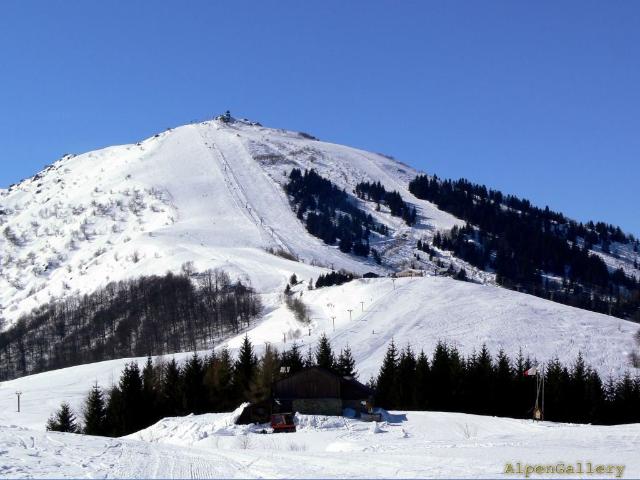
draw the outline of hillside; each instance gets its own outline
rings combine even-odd
[[[617,377],[631,369],[628,356],[633,348],[632,336],[638,327],[634,323],[561,305],[531,296],[491,286],[485,286],[443,278],[426,277],[394,280],[388,279],[358,280],[339,286],[307,291],[302,283],[298,288],[310,311],[311,324],[299,323],[285,306],[272,307],[261,322],[247,332],[258,353],[262,352],[266,341],[282,352],[297,342],[305,354],[309,347],[314,348],[321,334],[325,332],[336,350],[348,345],[352,348],[360,380],[365,381],[377,373],[391,338],[401,347],[408,345],[430,354],[438,341],[442,340],[457,346],[463,354],[471,354],[485,342],[494,356],[501,347],[514,359],[521,347],[524,354],[543,363],[555,357],[570,366],[581,351],[586,362],[598,371],[602,378]],[[132,359],[123,358],[51,371],[0,383],[0,424],[14,423],[15,391],[23,391],[21,424],[34,429],[43,429],[48,416],[65,400],[78,410],[86,394],[95,381],[105,388],[117,382],[124,365]],[[236,353],[245,334],[240,334],[225,343]],[[180,360],[192,355],[186,352],[166,357]],[[141,366],[146,358],[141,357],[136,360]],[[351,322],[347,308],[352,310]],[[335,315],[335,332],[332,324]]]
[[[13,478],[53,477],[60,478],[237,478],[447,478],[488,477],[523,478],[523,473],[504,474],[507,462],[517,469],[517,463],[550,465],[577,468],[579,461],[584,471],[597,465],[620,465],[621,469],[612,468],[606,478],[635,477],[640,473],[637,452],[640,425],[620,425],[612,427],[583,426],[439,412],[389,412],[377,426],[346,418],[297,415],[298,432],[289,434],[265,435],[256,432],[262,427],[233,426],[233,414],[214,414],[164,419],[153,426],[126,438],[91,437],[53,432],[37,432],[14,426],[0,425],[0,442],[3,448],[0,460],[0,473]]]
[[[343,268],[359,273],[397,268],[412,259],[417,239],[431,236],[435,229],[447,229],[459,223],[455,218],[412,196],[407,189],[408,182],[417,172],[410,167],[380,155],[313,140],[298,133],[265,128],[249,122],[226,123],[211,121],[172,129],[134,145],[112,147],[76,156],[67,155],[35,176],[0,192],[0,315],[10,326],[19,315],[45,302],[76,291],[89,292],[111,280],[179,270],[185,262],[193,262],[197,271],[221,266],[237,278],[248,279],[260,293],[282,289],[292,271],[302,278],[315,277],[326,268]],[[414,228],[365,202],[360,206],[390,229],[390,236],[376,245],[386,258],[383,266],[342,253],[310,235],[292,211],[282,187],[291,168],[313,168],[349,193],[360,181],[381,181],[387,188],[399,191],[405,200],[415,205],[420,218]],[[302,262],[293,262],[266,252],[270,249],[298,257]]]
[[[37,175],[0,192],[0,319],[6,332],[23,314],[50,304],[62,312],[48,328],[48,337],[32,334],[28,344],[42,349],[31,365],[47,360],[55,335],[68,339],[80,331],[61,299],[71,299],[79,322],[91,317],[84,294],[99,292],[92,302],[98,306],[115,288],[109,282],[179,271],[198,282],[198,273],[218,267],[254,290],[264,308],[244,326],[254,341],[313,343],[323,331],[329,333],[338,348],[350,343],[366,377],[374,373],[390,340],[430,351],[438,340],[447,340],[468,353],[486,343],[494,354],[502,348],[513,357],[519,348],[542,362],[556,356],[570,364],[580,351],[603,376],[623,373],[628,367],[635,324],[497,287],[493,270],[450,248],[433,247],[433,240],[455,238],[471,245],[475,242],[457,233],[474,230],[445,210],[459,211],[466,219],[464,207],[475,208],[475,200],[445,205],[442,210],[409,192],[418,171],[389,157],[316,140],[308,134],[268,128],[246,120],[227,121],[213,120],[171,129],[136,144],[112,147],[76,156],[67,155]],[[381,255],[380,263],[371,255],[346,254],[337,242],[326,243],[309,233],[309,208],[310,196],[286,196],[294,172],[312,171],[342,197],[342,204],[367,221],[367,243]],[[309,282],[329,271],[343,269],[360,275],[372,271],[384,276],[412,265],[427,272],[424,278],[396,281],[397,291],[390,279],[361,280],[339,287],[308,291]],[[128,324],[112,322],[109,335],[121,334],[119,347],[110,355],[81,358],[83,362],[127,356],[178,351],[187,348],[149,347],[140,342],[128,352],[123,347],[134,332],[140,338],[151,308]],[[634,242],[591,244],[592,251],[603,258],[612,270],[619,268],[633,276],[636,272]],[[29,355],[22,340],[26,331],[35,331],[47,317],[35,315],[1,342],[3,358],[19,364]],[[293,273],[302,282],[292,290],[310,307],[309,324],[300,323],[286,307],[282,293]],[[371,189],[385,191],[413,212],[411,221],[394,215],[389,205],[371,200]],[[219,335],[188,343],[190,350],[239,341],[222,328]],[[89,327],[83,337],[85,351],[95,349],[96,341]],[[470,283],[430,275],[456,275],[463,268]],[[40,370],[75,363],[54,361],[42,363]],[[530,205],[514,197],[506,198],[513,205]],[[579,290],[580,285],[571,285],[563,291]],[[351,309],[352,324],[344,324]],[[330,202],[315,208],[331,209]]]

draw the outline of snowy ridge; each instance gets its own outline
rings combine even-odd
[[[109,281],[179,270],[184,261],[193,261],[197,270],[222,267],[234,276],[250,281],[262,294],[282,289],[292,271],[304,278],[316,277],[325,267],[344,268],[357,273],[402,267],[412,260],[417,239],[431,236],[436,229],[448,228],[459,223],[455,218],[412,196],[406,187],[415,170],[382,156],[306,138],[297,133],[271,129],[240,121],[229,124],[213,121],[175,128],[133,145],[124,145],[62,158],[37,175],[0,192],[0,319],[4,318],[8,327],[19,315],[51,300],[76,292],[90,292]],[[376,212],[372,204],[359,203],[380,222],[389,225],[392,235],[375,246],[386,254],[387,267],[380,268],[372,261],[344,254],[311,236],[292,211],[282,187],[286,175],[293,167],[314,168],[350,193],[359,181],[379,180],[388,188],[397,190],[418,209],[419,222],[412,228],[385,212]],[[300,258],[303,263],[294,263],[267,253],[267,249],[282,250]],[[489,274],[477,274],[488,280]]]

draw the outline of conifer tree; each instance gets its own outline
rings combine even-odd
[[[161,396],[160,401],[162,416],[173,416],[183,414],[182,401],[182,381],[180,368],[174,357],[165,365],[162,378],[161,387]]]
[[[398,364],[398,407],[405,409],[413,409],[415,404],[415,386],[416,364],[415,356],[409,344],[400,353]]]
[[[63,402],[58,411],[51,416],[48,421],[46,427],[47,431],[54,431],[70,433],[78,433],[79,431],[75,416],[72,412],[70,406],[67,402]]]
[[[204,381],[207,392],[207,397],[210,408],[214,411],[227,411],[231,410],[237,406],[235,396],[233,389],[233,361],[230,353],[226,345],[219,354],[211,356],[205,375]]]
[[[146,424],[150,424],[159,419],[160,417],[158,410],[158,386],[156,376],[156,370],[154,367],[151,356],[148,356],[147,361],[142,371],[142,381],[143,385],[142,394],[142,402],[144,405],[144,415]]]
[[[423,350],[422,349],[416,361],[415,386],[415,408],[419,410],[426,410],[428,405],[428,390],[430,382],[430,368],[428,359]]]
[[[386,352],[376,383],[377,387],[377,403],[386,409],[395,408],[398,404],[399,397],[398,393],[398,352],[393,338]]]
[[[319,341],[316,351],[315,357],[317,366],[329,370],[333,370],[336,361],[329,341],[325,333],[323,333]]]
[[[183,403],[185,411],[189,413],[193,413],[197,414],[205,411],[206,393],[204,383],[204,370],[202,362],[196,351],[185,364],[182,373]]]
[[[82,432],[88,435],[106,435],[108,432],[106,422],[106,407],[104,397],[102,392],[97,383],[91,388],[85,402],[83,413],[84,428]]]
[[[106,426],[109,436],[117,437],[125,434],[126,433],[123,426],[124,422],[123,418],[123,414],[125,407],[120,390],[117,385],[113,385],[109,391],[107,403],[106,416]]]
[[[132,362],[125,366],[120,378],[119,387],[122,396],[122,400],[124,407],[122,411],[122,428],[125,433],[131,433],[140,430],[144,423],[145,413],[144,415],[145,406],[143,403],[142,386],[143,388],[141,373],[136,362]]]
[[[253,381],[257,368],[257,359],[254,353],[252,344],[246,334],[239,350],[238,358],[235,364],[234,369],[233,381],[236,393],[239,398],[246,398],[252,381]]]
[[[304,359],[303,367],[306,368],[317,366],[315,358],[313,351],[311,347],[309,347],[307,351],[307,354]]]
[[[277,350],[269,344],[267,344],[264,354],[259,361],[257,372],[251,385],[249,399],[252,402],[259,402],[271,398],[271,386],[279,374],[280,364],[280,359]]]
[[[357,372],[355,366],[355,361],[352,355],[352,352],[348,344],[340,353],[336,365],[336,369],[338,374],[342,376],[346,376],[354,378],[357,378]]]
[[[494,386],[492,390],[492,409],[494,414],[500,414],[496,412],[513,412],[508,415],[514,415],[517,410],[511,406],[517,401],[517,392],[513,380],[514,373],[508,357],[502,349],[498,353],[496,360],[495,377]]]
[[[301,354],[299,345],[297,343],[293,343],[292,347],[287,351],[282,354],[282,366],[288,367],[289,374],[293,374],[298,372],[304,368],[304,364],[305,362]]]
[[[471,397],[467,399],[468,403],[474,402],[478,413],[485,414],[489,414],[492,407],[492,398],[494,374],[491,354],[484,343],[479,354],[471,359],[466,385],[471,389],[465,393]],[[486,393],[483,395],[476,395],[482,391]]]

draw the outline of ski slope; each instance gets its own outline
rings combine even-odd
[[[246,332],[259,355],[267,342],[282,352],[297,342],[305,355],[308,348],[314,349],[321,335],[325,332],[336,352],[349,344],[353,352],[360,379],[366,381],[377,374],[387,348],[393,338],[399,348],[409,345],[416,351],[423,349],[430,356],[437,342],[441,340],[458,347],[467,356],[486,344],[494,356],[502,348],[513,360],[521,347],[524,354],[543,363],[556,357],[570,366],[581,351],[586,362],[598,371],[602,378],[619,377],[627,371],[639,373],[630,366],[628,355],[634,347],[633,334],[639,327],[634,323],[561,305],[532,296],[495,287],[456,281],[446,277],[356,279],[344,285],[308,291],[303,283],[294,288],[294,295],[300,295],[310,310],[310,324],[301,324],[278,299],[262,321]],[[96,382],[103,387],[108,387],[118,380],[124,365],[133,359],[118,359],[46,372],[0,383],[0,424],[15,424],[42,431],[50,414],[65,400],[79,413],[88,389]],[[244,334],[228,340],[225,344],[236,354]],[[17,390],[22,392],[22,411],[18,419],[15,414]],[[192,354],[186,352],[168,356],[181,361]],[[147,359],[137,358],[141,367]],[[350,321],[348,309],[352,310]]]
[[[133,145],[111,147],[77,156],[67,155],[40,173],[0,192],[0,314],[8,327],[22,314],[44,303],[76,291],[89,292],[109,281],[179,270],[183,263],[191,261],[197,270],[220,267],[253,284],[263,294],[284,288],[287,278],[293,271],[303,278],[315,277],[326,268],[343,268],[358,273],[388,270],[412,261],[416,240],[459,223],[457,219],[414,197],[407,190],[408,180],[418,172],[405,165],[376,154],[305,138],[298,133],[265,128],[250,122],[236,121],[230,124],[210,121],[169,130]],[[389,188],[398,189],[406,200],[416,205],[420,216],[418,224],[411,228],[385,211],[377,212],[372,204],[360,202],[379,222],[388,225],[392,235],[374,245],[387,255],[388,266],[380,267],[372,261],[345,254],[310,235],[292,211],[282,187],[291,168],[314,168],[350,193],[359,181],[379,180]],[[302,261],[293,262],[266,252],[271,249],[297,256]]]
[[[423,349],[429,356],[439,340],[454,345],[467,356],[485,344],[494,355],[502,348],[513,360],[521,347],[524,355],[543,363],[556,357],[570,366],[581,351],[586,362],[598,371],[603,378],[620,376],[632,369],[629,356],[635,347],[633,338],[639,324],[559,304],[537,297],[508,290],[495,286],[456,281],[448,277],[427,276],[415,278],[358,279],[340,286],[307,291],[302,284],[296,290],[310,310],[311,323],[308,327],[294,323],[284,307],[271,313],[268,318],[247,333],[257,346],[267,341],[282,349],[295,339],[305,347],[313,347],[322,333],[326,333],[336,351],[350,344],[362,378],[366,380],[377,373],[387,348],[392,339],[400,349],[410,344],[414,351]],[[239,347],[241,341],[240,337],[228,341],[232,347]],[[283,343],[284,331],[288,339],[287,344]]]
[[[441,412],[391,412],[385,414],[383,423],[371,424],[350,418],[296,415],[297,433],[266,435],[258,433],[262,426],[233,426],[233,414],[213,414],[164,419],[149,428],[125,438],[114,439],[29,430],[14,426],[0,425],[0,476],[12,478],[368,478],[522,478],[524,475],[504,475],[506,463],[556,465],[562,462],[568,465],[578,462],[621,466],[606,478],[637,478],[640,474],[640,460],[637,454],[640,443],[640,424],[609,427],[559,424]]]

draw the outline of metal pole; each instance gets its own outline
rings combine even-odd
[[[349,311],[350,321],[352,320],[352,313],[353,309],[347,309],[348,313]]]
[[[364,312],[364,301],[359,302],[361,303],[362,312]]]
[[[544,394],[545,396],[544,388],[545,382],[544,367],[543,365],[542,372],[542,412],[541,419],[544,420],[544,408],[545,410],[544,403]]]
[[[22,393],[21,391],[16,391],[17,401],[17,412],[20,413],[21,409],[20,404],[20,400]]]
[[[335,318],[337,317],[333,316],[330,318],[332,318],[333,330],[334,332],[335,330]]]

